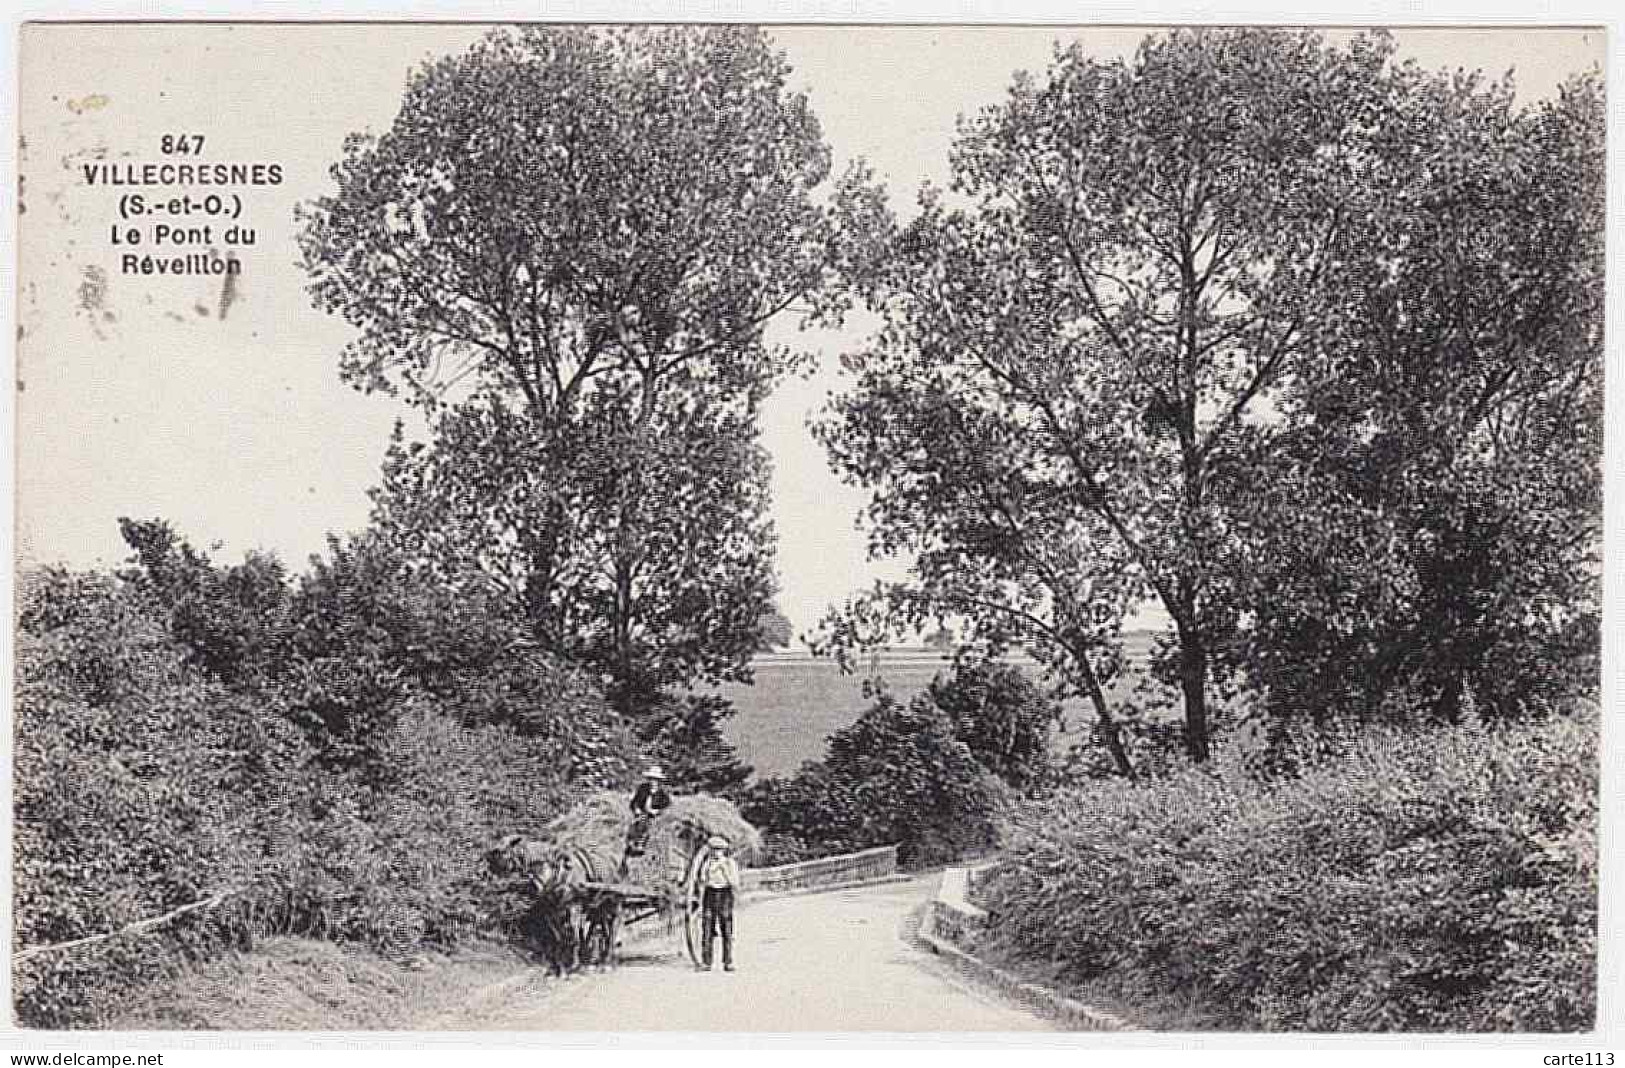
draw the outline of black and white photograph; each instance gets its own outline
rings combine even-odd
[[[10,885],[11,1033],[438,1033],[522,1043],[556,1035],[1045,1035],[1503,1036],[1604,1057],[1608,920],[1599,924],[1604,714],[1604,465],[1609,26],[1116,24],[1066,25],[516,22],[31,21],[18,29]]]

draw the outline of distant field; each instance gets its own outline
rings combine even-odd
[[[877,677],[903,702],[923,690],[937,673],[951,670],[949,661],[926,650],[901,650],[880,656],[878,664],[865,663],[857,673],[844,676],[832,661],[799,654],[772,654],[756,660],[754,686],[728,685],[718,691],[733,701],[739,711],[724,724],[725,733],[739,751],[744,762],[753,765],[759,778],[793,773],[803,762],[822,757],[828,735],[854,722],[868,705],[863,695],[864,681]],[[1141,665],[1151,641],[1150,634],[1133,634],[1125,640],[1131,664]],[[1057,741],[1061,749],[1078,733],[1081,708],[1068,708],[1066,734]],[[1118,688],[1125,690],[1130,683],[1123,681]]]

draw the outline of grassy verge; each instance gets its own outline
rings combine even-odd
[[[1188,1032],[1226,1029],[1226,1021],[1208,1001],[1194,991],[1149,993],[1142,989],[1126,989],[1110,975],[1079,981],[1067,966],[1059,962],[1033,957],[991,940],[982,940],[970,950],[981,961],[1016,977],[1124,1021],[1141,1030],[1156,1032]]]
[[[252,952],[223,954],[145,990],[108,1027],[118,1030],[324,1031],[329,1030],[458,1030],[480,1026],[486,1017],[519,998],[530,1000],[543,995],[544,973],[512,950],[490,943],[476,944],[449,955],[423,955],[402,963],[364,949],[306,938],[269,938]]]

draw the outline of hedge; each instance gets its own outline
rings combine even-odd
[[[1205,1025],[1228,1029],[1340,1031],[1569,1031],[1590,1029],[1596,1011],[1598,727],[1594,714],[1580,714],[1491,731],[1476,726],[1372,734],[1287,781],[1259,782],[1226,761],[1152,784],[1103,783],[1064,792],[1025,809],[1010,830],[1004,862],[980,885],[985,904],[995,915],[995,939],[1018,956],[1045,961],[1073,982],[1091,982],[1146,1005],[1198,1002]]]

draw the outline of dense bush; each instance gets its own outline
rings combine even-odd
[[[558,768],[561,775],[581,777],[598,786],[616,785],[626,776],[637,741],[607,704],[597,683],[579,666],[539,649],[522,620],[515,618],[490,582],[472,574],[451,585],[428,577],[410,565],[381,537],[366,535],[345,541],[330,540],[328,554],[301,577],[290,601],[291,651],[281,682],[287,704],[330,766],[355,770],[376,783],[395,775],[390,756],[379,744],[394,731],[396,717],[412,697],[427,697],[447,716],[469,727],[507,725],[519,736],[548,741],[554,753],[571,765]]]
[[[500,929],[513,905],[488,888],[480,865],[484,848],[503,833],[539,833],[572,788],[620,786],[630,779],[638,754],[635,738],[580,669],[532,649],[475,599],[446,597],[358,547],[334,547],[333,558],[290,590],[276,561],[254,556],[238,567],[217,567],[158,522],[125,525],[137,559],[117,576],[45,570],[25,574],[19,597],[15,767],[14,924],[19,947],[51,946],[113,931],[221,893],[226,901],[137,934],[30,958],[14,971],[15,1007],[21,1023],[46,1027],[93,1026],[133,988],[172,972],[195,955],[264,935],[289,933],[360,942],[391,952]]]
[[[1023,956],[1058,963],[1070,979],[1101,981],[1127,999],[1154,1004],[1195,998],[1205,1006],[1207,1024],[1222,1028],[1288,1030],[1583,1030],[1592,1027],[1595,1001],[1596,911],[1597,722],[1578,715],[1499,730],[1468,726],[1365,735],[1289,780],[1262,786],[1231,761],[1142,787],[1116,781],[1065,792],[1023,811],[1004,860],[984,885],[985,902],[996,916],[996,939]]]
[[[18,637],[15,713],[13,923],[19,948],[64,942],[112,930],[219,893],[251,885],[259,860],[259,786],[298,760],[302,741],[287,722],[265,714],[189,664],[142,593],[108,579],[48,572],[26,577],[22,590],[24,627]],[[230,915],[217,911],[192,916],[157,936],[119,945],[108,944],[27,962],[14,976],[18,1017],[33,1025],[60,1025],[84,1018],[129,983],[147,980],[231,932]]]
[[[989,660],[961,659],[950,676],[938,675],[929,685],[926,696],[953,724],[955,736],[964,742],[981,765],[1018,790],[1036,786],[1048,779],[1051,769],[1050,734],[1061,717],[1061,706],[1016,666]]]
[[[854,724],[831,735],[824,760],[807,763],[793,778],[763,780],[750,789],[741,806],[744,816],[764,831],[769,863],[779,863],[897,843],[900,863],[917,866],[940,863],[989,848],[996,838],[994,819],[1007,793],[999,779],[976,759],[970,747],[956,735],[955,723],[935,704],[929,691],[905,706],[884,691]]]
[[[312,764],[281,800],[285,814],[251,899],[259,910],[260,928],[269,932],[308,934],[339,941],[361,941],[394,953],[425,943],[445,946],[500,925],[502,904],[491,897],[482,856],[492,841],[508,833],[536,833],[564,806],[569,780],[546,743],[520,736],[507,726],[466,727],[426,702],[414,700],[402,711],[381,747],[393,772],[387,789],[357,788],[354,781]]]
[[[212,678],[238,689],[264,683],[286,659],[291,632],[287,575],[276,557],[250,552],[239,565],[216,566],[161,519],[138,521],[124,518],[119,521],[121,534],[133,553],[130,565],[117,576],[147,599],[184,651],[186,661]]]

